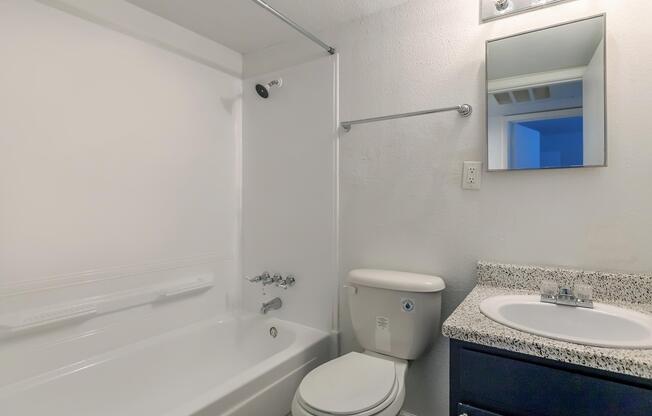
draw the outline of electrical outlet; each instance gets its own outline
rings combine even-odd
[[[468,161],[464,161],[463,179],[462,188],[465,189],[479,190],[481,188],[482,176],[482,162]]]

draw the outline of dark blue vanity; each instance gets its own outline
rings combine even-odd
[[[652,416],[652,380],[639,378],[546,359],[451,339],[450,344],[450,416]]]

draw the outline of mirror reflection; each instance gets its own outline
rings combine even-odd
[[[605,16],[600,16],[487,42],[487,70],[488,170],[539,169],[602,166],[606,165],[605,94]]]

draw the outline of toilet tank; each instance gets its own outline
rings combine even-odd
[[[441,293],[445,288],[445,282],[440,278],[435,276],[395,271],[364,269],[350,271],[348,279],[349,292],[348,296],[352,325],[358,341],[364,349],[403,359],[412,360],[420,356],[432,342],[439,331],[441,312]]]

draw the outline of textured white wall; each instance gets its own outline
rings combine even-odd
[[[83,346],[76,350],[69,345],[75,336],[94,334],[104,339],[97,344],[116,347],[126,342],[225,311],[237,297],[240,184],[241,79],[202,64],[32,0],[0,0],[0,175],[0,314],[59,303],[211,272],[218,281],[211,293],[156,308],[143,308],[96,319],[30,337],[0,342],[0,356],[30,361],[30,347],[60,341],[48,353],[53,365],[57,359],[77,361],[93,351]],[[151,313],[160,319],[148,322]]]
[[[243,164],[243,269],[246,276],[255,276],[266,270],[285,274],[292,273],[297,277],[297,286],[284,290],[268,285],[263,292],[261,283],[253,284],[245,283],[244,296],[245,307],[257,313],[262,302],[279,295],[284,302],[283,309],[270,314],[324,330],[331,330],[337,285],[336,247],[336,169],[337,143],[335,95],[336,57],[322,57],[315,61],[245,80],[244,85]],[[256,95],[254,85],[279,78],[283,78],[283,88],[272,90],[269,98],[265,100]]]
[[[342,120],[470,102],[477,110],[471,119],[462,119],[451,113],[357,127],[341,138],[341,277],[353,267],[380,267],[439,274],[449,285],[444,295],[444,313],[448,315],[475,284],[474,267],[478,258],[521,263],[557,264],[610,270],[651,271],[652,194],[646,181],[652,176],[651,118],[647,115],[650,98],[652,57],[649,53],[651,3],[647,1],[580,0],[479,26],[477,1],[414,0],[398,7],[319,34],[339,49]],[[463,160],[485,160],[484,73],[484,42],[489,39],[596,14],[607,12],[608,66],[609,168],[484,174],[482,191],[463,191],[460,186]],[[432,352],[415,363],[409,372],[407,408],[421,416],[446,414],[448,383],[446,341],[440,338]],[[321,50],[299,41],[245,56],[245,72],[250,75],[276,69],[320,55]],[[350,328],[345,331],[345,348],[353,347]],[[345,312],[341,324],[349,325]]]

